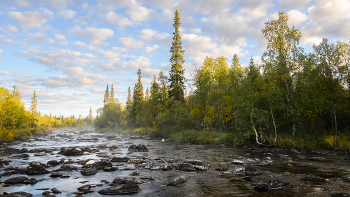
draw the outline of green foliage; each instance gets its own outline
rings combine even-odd
[[[176,9],[174,21],[173,27],[174,25],[173,40],[172,45],[170,51],[172,55],[170,59],[171,67],[171,69],[169,73],[169,80],[170,84],[169,89],[169,97],[172,99],[177,100],[183,102],[184,100],[184,89],[185,87],[184,82],[185,82],[183,65],[185,61],[183,58],[183,53],[184,55],[185,50],[182,49],[182,43],[180,34],[179,29],[181,22],[180,24],[180,19],[178,11]]]

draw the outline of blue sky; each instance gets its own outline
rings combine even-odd
[[[103,105],[103,96],[107,84],[114,84],[116,96],[121,102],[125,103],[128,87],[134,88],[137,69],[141,68],[143,75],[142,82],[146,88],[150,82],[162,69],[166,74],[169,70],[170,48],[172,39],[174,11],[178,8],[181,23],[180,30],[185,51],[185,76],[190,82],[196,67],[201,66],[206,56],[224,56],[230,59],[237,53],[243,65],[247,65],[252,54],[256,64],[260,62],[260,58],[266,47],[266,42],[261,32],[266,22],[276,19],[280,10],[289,14],[289,27],[293,26],[303,34],[300,45],[308,51],[312,51],[312,44],[321,42],[322,37],[326,37],[332,42],[350,40],[350,0],[320,0],[316,1],[306,0],[269,0],[265,1],[255,0],[240,1],[236,0],[107,0],[92,1],[71,0],[0,0],[0,85],[10,89],[15,85],[21,92],[28,109],[33,92],[37,90],[38,108],[42,114],[82,115],[87,116],[90,105],[94,111]]]

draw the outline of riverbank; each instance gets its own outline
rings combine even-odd
[[[140,127],[142,128],[126,129],[122,129],[116,130],[116,132],[127,133],[137,133],[166,138],[179,142],[184,142],[196,144],[230,144],[240,146],[255,146],[257,145],[255,137],[255,133],[251,131],[233,133],[214,130],[210,131],[192,130],[184,130],[180,132],[174,132],[168,133],[160,132],[156,129],[151,127]],[[276,143],[276,146],[280,148],[304,150],[314,150],[318,149],[333,150],[350,151],[350,135],[344,134],[340,135],[318,134],[298,134],[294,135],[290,134],[280,133],[278,136]],[[267,141],[264,143],[268,144],[274,140],[274,136],[266,137]],[[108,131],[104,129],[100,131]]]

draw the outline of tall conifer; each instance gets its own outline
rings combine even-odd
[[[170,84],[169,91],[169,98],[176,100],[183,101],[184,101],[184,86],[185,88],[184,82],[184,80],[185,82],[183,65],[185,61],[183,58],[183,53],[184,55],[185,50],[182,49],[182,44],[181,37],[179,31],[180,24],[180,19],[178,11],[176,9],[174,21],[173,27],[174,25],[173,40],[172,45],[170,51],[172,54],[171,59],[170,57],[170,62],[172,66],[170,71],[169,73],[170,77],[169,80]]]

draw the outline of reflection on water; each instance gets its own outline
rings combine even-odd
[[[63,193],[55,196],[73,196],[77,189],[84,184],[92,184],[94,192],[83,196],[98,196],[98,191],[109,186],[100,180],[112,182],[115,177],[128,176],[131,172],[136,171],[140,173],[138,177],[145,176],[151,176],[156,180],[148,180],[140,185],[141,191],[131,196],[329,196],[333,193],[340,192],[350,193],[350,184],[340,180],[341,176],[350,174],[348,166],[338,162],[345,156],[329,155],[320,155],[326,159],[322,161],[310,161],[306,159],[316,154],[287,151],[276,149],[258,149],[240,148],[222,145],[197,145],[185,143],[181,143],[149,137],[132,134],[124,134],[108,133],[104,134],[72,129],[59,129],[45,136],[41,136],[36,140],[32,139],[10,147],[13,148],[25,148],[29,150],[41,148],[54,150],[43,156],[34,156],[35,153],[26,153],[30,156],[28,160],[15,159],[10,156],[1,156],[2,160],[11,159],[10,165],[15,167],[28,166],[31,161],[37,161],[46,164],[48,160],[72,159],[78,168],[83,167],[76,162],[82,160],[91,159],[95,161],[107,158],[97,156],[103,152],[110,157],[128,157],[134,160],[143,158],[157,165],[175,162],[179,159],[190,158],[207,162],[211,167],[208,171],[200,172],[187,172],[175,170],[165,171],[150,170],[136,167],[133,163],[113,163],[114,166],[118,166],[119,170],[112,172],[105,172],[101,170],[94,176],[82,176],[79,171],[68,172],[62,171],[60,173],[71,176],[67,178],[50,178],[49,174],[30,176],[42,181],[34,185],[16,185],[8,187],[0,187],[0,192],[26,191],[36,196],[40,196],[44,190],[37,190],[44,188],[56,188]],[[219,177],[219,172],[214,170],[219,164],[226,164],[230,170],[238,166],[230,163],[233,159],[246,158],[254,158],[265,159],[270,156],[275,165],[267,166],[253,166],[263,174],[250,179],[243,179],[239,177]],[[290,188],[276,191],[258,192],[253,189],[259,182],[270,179],[277,179],[285,181],[291,184]],[[66,156],[57,154],[61,147],[75,147],[88,147],[100,151],[86,155],[74,156]],[[173,177],[181,175],[189,176],[189,181],[176,187],[162,186],[162,183]],[[131,144],[145,144],[150,152],[128,152],[127,148]],[[314,174],[329,179],[324,182],[312,182],[304,180],[305,174]],[[1,176],[2,182],[9,178],[22,175]],[[57,170],[61,165],[48,168],[49,172]],[[8,166],[3,166],[0,173],[3,174]],[[108,149],[113,145],[118,147],[115,149]],[[301,160],[299,155],[306,156]],[[124,169],[135,169],[133,170],[122,170]]]

